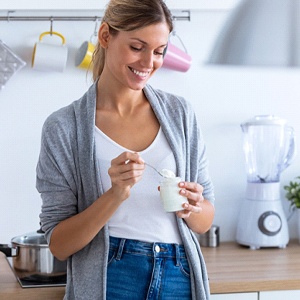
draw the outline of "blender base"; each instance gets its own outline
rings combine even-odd
[[[279,190],[280,186],[279,183],[248,183],[247,190],[247,197],[243,201],[239,216],[236,237],[237,243],[247,246],[254,250],[265,247],[272,247],[285,248],[289,241],[288,224],[283,210],[281,201],[279,197]]]

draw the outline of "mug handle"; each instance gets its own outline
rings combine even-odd
[[[53,32],[48,31],[50,32],[43,32],[39,37],[39,41],[42,41],[42,38],[46,35],[50,34],[51,35],[55,35],[59,36],[62,40],[62,44],[65,44],[65,37],[61,34],[57,32],[51,31]]]

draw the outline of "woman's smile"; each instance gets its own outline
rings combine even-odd
[[[148,71],[139,71],[131,67],[128,67],[130,70],[132,72],[136,75],[143,78],[144,79],[149,76],[152,70],[152,69]]]

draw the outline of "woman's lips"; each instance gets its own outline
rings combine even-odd
[[[128,68],[135,74],[141,77],[147,77],[150,73],[150,71],[144,72],[136,70],[130,67]]]

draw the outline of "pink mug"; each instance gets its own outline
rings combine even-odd
[[[164,57],[164,61],[162,67],[169,69],[175,70],[176,71],[185,72],[190,68],[192,59],[190,55],[184,51],[178,48],[169,42],[168,45],[165,56]]]

